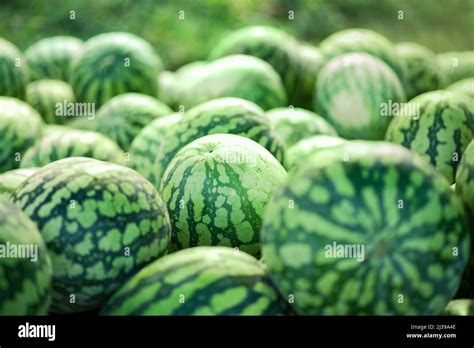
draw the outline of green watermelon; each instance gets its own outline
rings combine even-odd
[[[284,185],[277,189],[267,207],[262,228],[262,251],[268,273],[282,294],[293,301],[292,306],[297,313],[307,315],[421,315],[440,314],[456,292],[469,255],[470,238],[464,213],[460,202],[450,189],[448,182],[421,158],[401,146],[383,142],[351,141],[344,145],[331,147],[308,158],[307,163],[290,173]]]
[[[70,70],[72,61],[80,54],[83,46],[83,41],[77,38],[69,36],[55,36],[42,39],[29,46],[25,52],[25,54],[31,74],[31,80],[52,79],[68,81],[70,76]]]
[[[47,245],[53,264],[53,295],[52,312],[63,313],[84,311],[100,307],[127,279],[149,262],[167,253],[170,235],[170,223],[166,208],[161,198],[151,184],[133,170],[117,165],[88,158],[74,157],[51,163],[23,182],[12,195],[12,199],[37,225]]]
[[[413,99],[400,110],[401,116],[394,118],[386,134],[386,140],[402,145],[419,154],[429,162],[453,184],[455,172],[464,150],[474,135],[474,100],[459,93],[444,91],[433,91],[421,95]]]
[[[126,283],[106,304],[101,313],[105,315],[280,315],[288,313],[288,306],[281,298],[266,274],[261,264],[254,258],[242,252],[222,247],[196,247],[174,253],[152,263],[143,269]]]
[[[115,142],[101,133],[71,129],[72,130],[57,131],[46,135],[26,152],[21,162],[20,166],[24,168],[33,167],[41,167],[58,160],[70,157],[87,157],[118,164],[125,165],[125,154]]]
[[[320,116],[310,111],[299,108],[277,108],[267,112],[268,117],[276,134],[280,137],[286,147],[289,147],[302,139],[315,135],[321,135],[321,134],[337,136],[337,133],[333,127],[325,120]]]
[[[17,207],[10,203],[0,199],[0,315],[43,315],[47,314],[51,299],[51,285],[52,267],[48,252],[35,224]],[[12,256],[14,251],[17,256]]]
[[[459,52],[455,51],[453,52],[446,52],[437,54],[437,58],[438,64],[446,77],[446,83],[451,84],[462,79],[474,77],[474,51],[461,51]]]
[[[252,255],[258,255],[260,251],[260,230],[263,211],[275,188],[285,180],[286,172],[279,162],[262,146],[247,138],[231,134],[215,134],[200,138],[183,147],[172,160],[163,176],[160,191],[167,206],[172,226],[172,243],[177,250],[191,247],[213,245],[236,247]]]
[[[190,63],[189,63],[182,66],[176,70],[172,77],[168,75],[168,90],[163,92],[164,93],[169,95],[164,97],[170,99],[168,103],[166,99],[159,99],[164,101],[175,109],[184,111],[184,107],[182,104],[182,99],[185,94],[189,84],[189,81],[191,81],[206,71],[207,61],[195,61]]]
[[[222,38],[214,47],[210,52],[209,59],[213,60],[227,56],[237,54],[243,54],[257,57],[265,61],[271,65],[279,75],[282,81],[290,101],[294,104],[301,89],[301,74],[298,53],[299,45],[295,38],[282,30],[268,26],[256,25],[258,26],[250,26],[239,29]]]
[[[400,60],[396,54],[393,43],[382,35],[374,31],[366,29],[356,28],[354,29],[348,29],[337,32],[331,35],[321,42],[319,47],[327,62],[335,57],[339,56],[346,53],[352,53],[356,52],[369,54],[378,58],[391,67],[403,84],[405,77],[405,68],[404,63]]]
[[[141,174],[146,178],[151,181],[153,180],[154,162],[160,147],[167,135],[173,134],[172,129],[182,119],[182,114],[178,113],[175,113],[170,115],[159,117],[142,129],[138,135],[134,139],[129,149],[130,159],[129,166]]]
[[[25,180],[36,172],[39,168],[22,168],[13,170],[0,174],[0,199],[3,198],[9,199],[11,193]]]
[[[22,54],[17,47],[8,41],[0,37],[0,96],[8,96],[23,99],[25,98],[26,91],[26,87],[29,77],[29,71],[27,67],[27,64]]]
[[[323,149],[344,144],[346,140],[335,136],[327,135],[317,135],[315,136],[309,137],[301,140],[297,142],[288,149],[285,153],[285,167],[288,170],[296,168],[300,166],[305,163],[307,158]]]
[[[212,99],[224,97],[235,97],[245,99],[255,103],[266,110],[278,107],[285,106],[287,102],[286,94],[281,80],[279,76],[269,64],[258,58],[245,55],[233,55],[218,59],[210,63],[201,71],[185,82],[186,84],[182,89],[179,98],[179,103],[187,109],[204,102]]]
[[[143,39],[130,33],[114,32],[98,35],[88,40],[84,45],[80,54],[72,63],[70,83],[79,102],[95,103],[97,108],[116,95],[129,92],[136,92],[156,96],[158,92],[158,84],[155,80],[163,66],[160,58],[149,43]]]
[[[457,299],[449,302],[445,309],[444,314],[443,312],[444,315],[463,316],[474,316],[474,300],[472,299]]]
[[[302,86],[300,92],[297,97],[296,105],[300,105],[306,108],[312,108],[313,104],[312,99],[315,92],[314,90],[318,72],[324,64],[325,59],[319,49],[311,45],[304,44],[299,46],[298,51],[299,55],[301,80]]]
[[[72,126],[88,130],[93,130],[105,134],[118,143],[119,146],[127,152],[133,140],[144,127],[157,118],[170,114],[173,112],[168,106],[157,99],[153,97],[136,93],[126,93],[112,98],[99,109],[96,116],[93,120],[82,118],[72,123]]]
[[[26,101],[36,109],[47,123],[52,124],[65,124],[68,118],[60,111],[64,103],[74,103],[75,101],[74,93],[70,85],[63,81],[59,80],[50,80],[44,79],[29,83],[27,87]]]
[[[438,64],[435,54],[429,49],[416,43],[410,42],[402,42],[395,46],[396,53],[399,58],[405,62],[406,71],[405,86],[407,97],[410,99],[425,92],[441,89],[446,84],[444,75]]]
[[[461,80],[458,81],[454,83],[447,87],[447,90],[451,90],[450,91],[462,93],[473,98],[474,98],[474,76],[473,78],[469,78]]]
[[[162,101],[168,105],[172,106],[174,105],[177,92],[175,86],[175,80],[176,78],[174,73],[170,71],[162,71],[158,76],[158,96],[157,94],[158,99]]]
[[[391,104],[398,105],[405,100],[405,93],[400,81],[390,67],[380,60],[368,54],[362,53],[350,53],[336,57],[326,64],[319,72],[316,83],[314,100],[314,109],[331,123],[339,134],[345,138],[375,140],[383,139],[386,130],[391,120]]]
[[[0,97],[0,173],[19,167],[22,154],[41,136],[43,123],[40,115],[28,104],[17,99],[9,97]]]
[[[273,154],[278,160],[282,161],[284,149],[283,145],[279,139],[273,132],[269,121],[262,109],[253,103],[239,98],[219,98],[202,104],[190,109],[163,140],[156,152],[156,156],[153,171],[153,181],[158,188],[162,176],[168,165],[179,150],[192,141],[206,135],[221,133],[226,133],[244,136],[253,140],[263,146]]]

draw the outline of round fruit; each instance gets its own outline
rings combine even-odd
[[[453,184],[455,172],[464,150],[474,136],[474,100],[459,93],[443,91],[433,91],[421,95],[413,99],[400,110],[400,116],[394,118],[386,134],[386,140],[402,145],[419,154],[429,162]]]
[[[474,316],[474,300],[470,299],[455,299],[457,300],[450,301],[446,307],[444,314],[443,312],[444,315],[465,316]]]
[[[315,82],[319,71],[323,65],[325,59],[320,50],[313,46],[309,45],[300,45],[298,49],[300,64],[300,70],[302,87],[297,97],[297,101],[294,105],[300,105],[306,108],[312,108],[313,104],[312,99],[315,94],[314,87],[315,89]]]
[[[39,168],[20,168],[22,169],[17,169],[6,172],[0,175],[0,199],[3,198],[9,199],[11,193],[13,193],[20,184],[25,180],[36,172]]]
[[[151,261],[167,253],[170,235],[170,225],[166,207],[152,185],[133,170],[117,165],[86,158],[74,157],[51,163],[23,182],[12,195],[12,200],[37,224],[49,251],[53,265],[53,295],[52,312],[64,313],[84,311],[100,307],[128,278]]]
[[[451,190],[447,181],[420,157],[400,146],[382,142],[353,141],[321,151],[307,159],[307,163],[289,173],[287,182],[276,191],[266,209],[262,231],[262,251],[269,274],[283,296],[294,295],[293,307],[298,314],[308,315],[425,315],[440,314],[457,291],[469,254],[470,239],[464,212],[461,203]]]
[[[51,299],[51,283],[52,267],[48,252],[35,224],[17,207],[10,203],[0,199],[0,315],[43,315],[47,314]]]
[[[260,230],[263,211],[275,188],[285,180],[286,173],[280,163],[262,146],[247,138],[230,134],[216,134],[200,138],[182,148],[173,159],[164,174],[160,190],[167,205],[172,225],[172,243],[178,250],[196,246],[214,245],[236,247],[253,255],[258,255],[260,251]]]
[[[25,98],[26,88],[29,76],[28,68],[22,54],[17,47],[8,41],[0,37],[0,96],[8,96],[23,99]]]
[[[460,52],[446,52],[437,54],[438,63],[447,79],[446,80],[446,84],[451,84],[462,79],[474,77],[474,51],[462,51]]]
[[[256,259],[242,252],[222,247],[197,247],[174,253],[152,263],[143,269],[131,279],[111,298],[103,309],[101,314],[110,315],[276,315],[287,314],[287,306],[281,298],[266,274],[264,269]]]
[[[402,85],[392,69],[382,61],[368,54],[362,53],[351,53],[336,57],[326,64],[319,72],[315,89],[314,106],[315,110],[328,120],[342,137],[350,139],[361,139],[376,140],[383,139],[386,130],[391,120],[393,106],[405,101],[405,95]]]
[[[461,93],[471,97],[472,98],[474,98],[474,76],[473,78],[469,78],[461,80],[458,81],[449,86],[447,89],[448,90]]]

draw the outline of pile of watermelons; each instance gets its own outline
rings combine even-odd
[[[216,43],[206,60],[193,62],[173,72],[165,70],[157,51],[144,39],[130,33],[104,33],[84,42],[74,37],[49,37],[35,43],[23,52],[10,42],[0,38],[0,315],[92,312],[107,315],[314,315],[473,314],[474,290],[474,51],[436,53],[416,43],[393,43],[373,30],[348,29],[329,36],[317,47],[303,44],[289,34],[273,27],[253,26],[237,30]]]

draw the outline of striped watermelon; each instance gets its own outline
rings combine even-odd
[[[176,153],[184,146],[194,140],[206,135],[221,133],[226,133],[239,135],[247,137],[257,142],[271,152],[278,160],[282,161],[284,149],[282,144],[279,139],[273,132],[269,121],[262,109],[253,103],[248,101],[236,98],[219,98],[202,104],[195,107],[188,111],[176,125],[171,133],[165,137],[156,153],[153,174],[153,179],[156,187],[159,187],[159,183],[164,172]]]
[[[20,166],[24,168],[33,167],[41,167],[58,160],[70,157],[87,157],[118,164],[125,165],[125,154],[114,141],[100,133],[95,132],[70,129],[71,130],[58,131],[47,134],[26,152],[21,162]]]
[[[405,82],[405,88],[407,96],[410,99],[425,92],[441,89],[446,83],[445,78],[438,64],[435,53],[429,49],[416,43],[410,42],[403,42],[395,45],[396,54],[401,60],[405,62],[405,71],[406,75]]]
[[[273,27],[257,25],[245,27],[235,31],[226,36],[219,42],[214,47],[210,52],[209,59],[213,60],[227,56],[237,54],[244,54],[260,58],[270,64],[280,76],[290,101],[294,104],[301,89],[301,76],[298,52],[299,46],[295,38],[284,31]]]
[[[448,86],[447,90],[453,91],[454,92],[458,92],[474,98],[474,76],[473,78],[469,78],[457,81],[449,86]]]
[[[465,217],[460,201],[452,192],[447,181],[422,159],[401,146],[380,142],[352,141],[345,145],[328,148],[307,159],[307,163],[289,174],[286,183],[276,191],[266,210],[262,231],[262,251],[269,275],[283,295],[294,300],[292,306],[297,313],[311,315],[393,315],[416,314],[421,315],[440,314],[456,292],[468,257],[470,240]]]
[[[17,207],[10,203],[0,199],[0,243],[1,247],[0,268],[0,315],[43,315],[47,314],[51,299],[51,285],[52,267],[48,252],[35,224]],[[14,257],[10,256],[14,250],[19,252],[23,248],[23,253]],[[18,257],[20,255],[26,257]]]
[[[70,85],[63,81],[59,80],[52,80],[44,79],[29,83],[27,87],[26,101],[36,109],[47,123],[52,124],[65,124],[68,119],[57,110],[65,103],[74,103],[75,101],[74,93]]]
[[[78,119],[72,125],[78,128],[97,131],[106,135],[117,142],[123,150],[128,150],[133,140],[144,127],[155,119],[172,113],[173,111],[165,104],[153,97],[136,93],[127,93],[115,97],[111,99],[99,109],[94,120],[89,120],[85,118]]]
[[[466,96],[454,92],[440,91],[433,91],[421,95],[411,100],[401,112],[401,116],[394,118],[386,134],[386,140],[402,145],[419,154],[429,162],[452,183],[454,180],[455,172],[464,150],[474,135],[474,100]]]
[[[102,314],[109,315],[273,315],[286,314],[288,310],[286,305],[265,273],[264,269],[258,261],[245,253],[222,247],[197,247],[174,253],[152,263],[143,269],[125,284],[108,302],[102,310]]]
[[[9,97],[0,97],[0,173],[13,169],[18,168],[20,163],[21,158],[24,152],[41,136],[43,123],[40,115],[29,105],[17,99]]]
[[[23,182],[12,195],[13,200],[37,225],[47,245],[53,264],[53,301],[51,309],[54,312],[78,312],[100,307],[112,293],[121,286],[123,282],[148,263],[166,253],[168,248],[170,232],[169,218],[164,203],[151,184],[134,171],[124,167],[88,158],[74,157],[51,163]]]
[[[158,96],[157,94],[158,99],[162,101],[168,105],[172,106],[174,105],[177,92],[175,86],[175,78],[176,78],[174,73],[170,71],[162,71],[158,76]]]
[[[78,101],[95,103],[97,108],[116,95],[129,92],[136,92],[156,96],[158,84],[156,79],[163,66],[160,58],[154,51],[153,47],[143,39],[130,33],[114,32],[98,35],[88,40],[84,45],[80,55],[72,63],[70,82],[72,86]]]
[[[258,58],[245,55],[233,55],[218,59],[210,63],[201,71],[185,82],[186,86],[182,90],[180,97],[179,95],[180,102],[186,109],[212,99],[224,97],[235,97],[245,99],[255,103],[266,110],[277,107],[285,106],[287,102],[286,94],[281,80],[279,76],[269,64]]]
[[[386,130],[391,120],[390,109],[391,104],[398,104],[405,101],[405,93],[400,81],[390,67],[380,60],[368,54],[362,53],[351,53],[336,57],[327,63],[320,71],[317,79],[314,100],[314,107],[316,111],[328,120],[342,137],[350,139],[363,139],[374,140],[383,139]]]
[[[164,200],[167,205],[172,227],[172,243],[177,250],[197,246],[214,245],[236,247],[252,255],[258,255],[260,251],[260,239],[259,234],[263,211],[275,188],[285,180],[286,173],[282,166],[265,148],[248,138],[230,134],[215,134],[200,138],[182,148],[172,160],[163,176],[160,189]]]
[[[474,316],[474,300],[472,299],[455,299],[457,300],[450,301],[446,307],[446,308],[443,314],[445,315],[460,316]]]
[[[446,52],[437,54],[437,60],[440,67],[446,77],[446,83],[451,84],[462,79],[474,77],[474,51],[454,51],[452,52]]]
[[[154,162],[160,147],[164,140],[169,134],[173,134],[172,130],[181,119],[183,114],[177,113],[176,113],[158,118],[146,126],[134,139],[129,150],[130,158],[130,162],[129,166],[141,174],[146,178],[151,181],[153,180]]]
[[[299,46],[298,51],[299,55],[301,80],[302,86],[300,92],[297,97],[297,101],[296,105],[300,105],[305,108],[312,108],[313,105],[312,100],[314,94],[315,82],[317,78],[317,74],[324,64],[325,59],[320,50],[311,45],[304,44]]]
[[[285,153],[285,167],[288,170],[296,168],[304,164],[309,157],[323,149],[334,146],[337,146],[345,143],[344,139],[335,136],[325,135],[318,135],[306,138],[299,141],[290,147],[288,149]]]
[[[25,98],[26,91],[26,87],[29,77],[29,71],[27,67],[27,64],[22,54],[17,47],[8,41],[0,37],[0,96],[8,96],[23,99]]]
[[[72,61],[80,54],[83,45],[83,41],[77,38],[69,36],[55,36],[42,39],[29,46],[25,52],[25,54],[31,74],[31,80],[50,79],[54,79],[68,81],[70,76],[70,69]]]
[[[286,147],[289,147],[302,139],[315,135],[321,134],[337,136],[337,133],[333,127],[325,120],[320,116],[310,111],[299,108],[277,108],[267,112],[268,117],[276,134],[280,137]]]
[[[0,175],[0,199],[4,198],[9,199],[12,192],[24,181],[38,170],[38,168],[22,168],[8,171]]]

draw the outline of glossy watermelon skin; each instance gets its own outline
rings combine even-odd
[[[470,78],[468,78],[460,80],[454,83],[447,87],[447,90],[451,91],[456,92],[462,93],[473,98],[474,98],[474,77]]]
[[[279,162],[262,146],[247,138],[230,134],[215,134],[200,138],[183,147],[172,160],[164,174],[160,190],[169,212],[172,226],[172,243],[177,250],[197,246],[209,246],[214,245],[236,247],[252,255],[260,255],[260,228],[264,209],[273,192],[286,178],[286,172]]]
[[[0,174],[0,199],[9,199],[12,192],[14,192],[17,187],[25,180],[36,172],[39,168],[22,168],[13,170]]]
[[[151,184],[134,171],[128,168],[88,158],[72,157],[49,164],[23,182],[12,195],[12,199],[37,225],[47,246],[53,265],[53,300],[51,311],[55,313],[68,313],[86,311],[101,307],[111,294],[119,288],[126,280],[149,262],[167,253],[170,235],[170,222],[164,203]]]
[[[163,67],[160,57],[155,53],[153,48],[147,41],[133,34],[120,32],[112,32],[98,35],[86,41],[80,55],[73,61],[71,69],[70,83],[79,102],[95,103],[96,109],[114,96],[129,92],[133,92],[156,96],[158,92],[158,86],[156,78]]]
[[[449,302],[445,310],[444,315],[463,316],[474,316],[474,300],[470,299],[456,299],[454,300]]]
[[[452,51],[450,52],[445,52],[437,54],[437,58],[438,64],[441,68],[446,77],[446,84],[448,85],[463,79],[468,78],[474,77],[474,51]]]
[[[408,112],[401,111],[404,116],[394,117],[387,131],[385,139],[390,142],[402,145],[421,155],[424,159],[428,161],[453,184],[455,172],[464,151],[474,135],[474,101],[470,98],[459,93],[444,91],[433,91],[421,95],[413,99],[406,105]],[[417,106],[416,110],[410,106]]]
[[[70,85],[65,82],[60,80],[42,79],[28,84],[27,88],[26,101],[38,111],[46,123],[51,124],[65,124],[69,119],[63,115],[58,111],[58,107],[66,103],[75,103],[75,98],[74,93]]]
[[[271,128],[271,124],[262,109],[253,103],[239,98],[220,98],[203,103],[187,111],[170,134],[166,136],[160,146],[156,151],[156,156],[154,164],[153,181],[158,189],[162,177],[167,167],[173,158],[180,149],[194,140],[207,135],[221,133],[234,134],[246,137],[251,139],[263,146],[273,154],[278,160],[283,161],[284,147],[281,141]]]
[[[312,99],[315,94],[315,83],[319,71],[325,63],[325,58],[319,49],[311,45],[303,44],[298,46],[298,58],[300,62],[300,70],[302,85],[301,89],[297,96],[297,102],[294,104],[310,110],[313,105]]]
[[[24,257],[0,257],[0,315],[46,315],[51,301],[51,288],[52,266],[46,247],[36,226],[18,207],[0,198],[0,244],[9,250],[11,246],[21,247],[36,248],[36,252]]]
[[[153,121],[141,130],[139,134],[134,139],[129,149],[130,159],[130,167],[134,169],[146,178],[151,181],[153,180],[154,163],[160,147],[167,135],[172,134],[173,129],[183,116],[181,113],[174,113],[170,115],[160,117]]]
[[[328,62],[319,72],[317,77],[315,95],[313,101],[316,112],[326,118],[330,124],[334,127],[340,136],[349,139],[382,140],[392,118],[390,114],[391,110],[390,105],[405,102],[405,92],[401,82],[391,68],[381,60],[365,53],[350,53],[336,57]]]
[[[152,263],[143,269],[123,286],[106,304],[101,313],[105,315],[279,315],[288,313],[288,307],[281,298],[266,274],[264,269],[258,261],[245,253],[222,247],[197,247],[176,252]]]
[[[40,115],[29,105],[15,98],[0,96],[0,174],[6,171],[18,168],[22,157],[24,153],[35,141],[41,137],[44,123]]]
[[[53,162],[70,157],[86,157],[118,164],[122,165],[126,165],[126,158],[125,154],[115,142],[103,134],[95,132],[71,129],[53,132],[44,136],[31,147],[25,154],[20,165],[22,168],[37,167],[41,167]]]
[[[29,77],[29,72],[27,63],[19,49],[12,43],[0,37],[0,96],[6,96],[24,99],[26,92],[26,87]]]
[[[466,219],[461,203],[451,190],[448,182],[421,158],[400,146],[382,142],[351,141],[345,145],[328,148],[309,158],[306,164],[289,174],[286,183],[277,190],[268,204],[262,229],[262,253],[270,276],[284,297],[294,294],[293,309],[300,315],[423,315],[440,314],[456,292],[469,256],[470,239]],[[334,254],[338,246],[356,248],[342,253]]]
[[[25,50],[25,55],[30,71],[30,79],[33,81],[44,79],[55,79],[65,81],[69,80],[71,64],[74,59],[80,54],[83,46],[83,41],[75,37],[69,36],[55,36],[42,39],[34,43]]]

